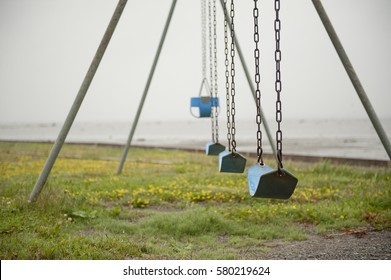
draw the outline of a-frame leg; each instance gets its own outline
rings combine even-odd
[[[119,1],[112,17],[91,64],[76,97],[59,134],[54,144],[46,162],[37,180],[29,199],[29,202],[35,202],[37,199],[45,184],[53,166],[64,143],[70,129],[91,83],[94,77],[100,63],[117,25],[128,0],[119,0]]]
[[[338,37],[334,28],[320,0],[312,0],[314,6],[335,48],[346,71],[371,121],[373,126],[377,133],[391,161],[391,145],[386,133],[364,89],[345,51],[341,42]]]
[[[169,14],[167,18],[166,22],[160,41],[153,63],[146,85],[134,120],[124,149],[122,155],[119,165],[117,171],[118,176],[122,171],[128,152],[131,143],[135,132],[144,103],[149,90],[150,85],[156,68],[157,63],[159,59],[160,55],[166,36],[172,17],[176,4],[177,0],[173,0]]]

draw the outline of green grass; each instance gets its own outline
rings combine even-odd
[[[308,228],[318,234],[358,227],[373,230],[389,229],[391,225],[391,172],[389,168],[370,168],[335,165],[325,162],[310,164],[299,162],[286,162],[284,166],[298,177],[299,183],[291,199],[285,201],[266,199],[252,199],[247,192],[246,174],[220,174],[217,169],[217,158],[191,152],[144,149],[131,149],[122,176],[115,175],[121,148],[74,145],[65,145],[37,202],[29,205],[28,198],[51,148],[50,144],[0,142],[0,259],[253,259],[266,249],[265,245],[273,239],[300,240],[306,239]],[[247,159],[250,165],[256,159]]]

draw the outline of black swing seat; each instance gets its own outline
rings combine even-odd
[[[219,154],[219,171],[221,172],[234,173],[243,173],[246,165],[246,158],[240,154],[235,152],[232,152],[224,151]]]
[[[293,193],[297,184],[298,180],[297,178],[286,170],[282,168],[280,171],[276,170],[271,167],[264,164],[257,163],[248,169],[248,175],[247,173],[249,190],[252,197],[261,198],[285,199],[289,199]]]
[[[225,146],[219,143],[212,142],[208,142],[206,145],[206,150],[205,148],[206,154],[207,155],[218,155],[222,152],[225,151]]]

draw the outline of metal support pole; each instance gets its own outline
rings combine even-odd
[[[77,95],[59,134],[53,146],[51,151],[31,194],[28,202],[35,202],[37,199],[45,184],[53,166],[64,143],[70,129],[81,105],[89,87],[92,81],[112,36],[128,0],[119,0],[116,8],[109,24],[98,48],[85,77]]]
[[[128,138],[127,142],[123,151],[120,163],[117,170],[117,175],[121,174],[128,153],[139,119],[140,115],[142,111],[145,100],[155,71],[160,55],[166,36],[172,17],[176,4],[177,0],[173,0],[171,6],[168,17],[166,21],[165,25],[155,57],[153,63],[146,85],[143,94],[133,123]]]
[[[256,102],[256,96],[255,89],[253,83],[253,81],[247,66],[243,53],[236,35],[234,38],[236,47],[244,72],[253,97],[255,102]],[[261,116],[263,125],[272,149],[273,154],[277,162],[278,162],[275,145],[274,144],[274,140],[271,133],[267,122],[262,109],[261,110]],[[225,8],[223,0],[220,0],[221,5],[224,13]],[[227,19],[228,24],[231,25],[231,22],[229,16]]]
[[[382,126],[382,125],[357,75],[347,55],[325,10],[320,0],[312,0],[314,6],[335,48],[346,71],[361,101],[383,145],[390,159],[391,159],[391,145],[386,133]]]

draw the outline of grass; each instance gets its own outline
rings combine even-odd
[[[391,225],[391,172],[389,168],[370,168],[335,165],[325,162],[310,164],[295,162],[286,162],[284,166],[298,177],[299,183],[291,199],[285,201],[266,199],[251,199],[248,193],[245,174],[220,174],[217,170],[217,159],[203,154],[179,151],[131,149],[122,176],[115,175],[121,150],[117,148],[75,145],[65,145],[37,202],[29,205],[28,198],[52,145],[44,144],[0,142],[0,259],[253,259],[266,249],[266,244],[272,239],[305,240],[309,228],[319,234],[358,227],[373,230],[389,229]],[[250,164],[256,160],[248,159]]]

